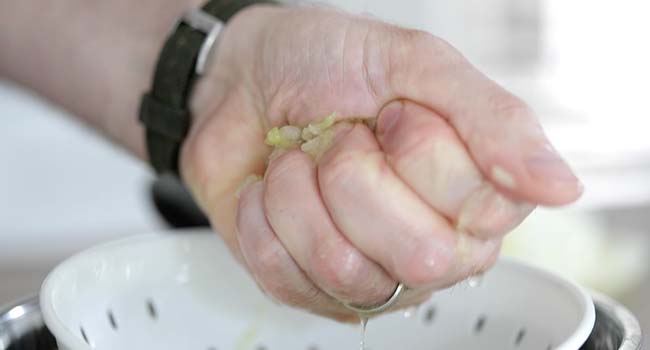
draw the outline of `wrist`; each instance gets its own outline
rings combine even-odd
[[[208,63],[205,75],[198,80],[190,96],[190,105],[193,117],[193,125],[200,124],[223,100],[228,92],[237,86],[245,85],[252,91],[252,75],[255,69],[254,58],[259,56],[257,52],[263,43],[265,30],[272,15],[284,10],[284,8],[276,5],[266,4],[255,4],[247,7],[238,12],[226,23],[220,36],[219,42],[215,47],[214,53]]]
[[[219,117],[221,109],[233,95],[246,94],[250,105],[234,107],[241,111],[241,120],[234,122],[239,123],[256,122],[255,118],[258,114],[252,115],[242,111],[251,110],[260,111],[264,109],[262,97],[254,77],[255,71],[259,69],[254,62],[260,57],[259,51],[265,39],[265,33],[268,29],[272,18],[282,11],[286,11],[285,7],[268,4],[255,4],[242,9],[226,23],[207,68],[205,75],[198,79],[190,95],[190,107],[192,114],[190,130],[181,150],[179,162],[181,172],[186,182],[192,176],[186,176],[192,166],[192,147],[187,147],[205,126],[209,119]]]
[[[105,71],[104,81],[116,83],[107,85],[108,89],[106,103],[101,113],[101,128],[113,139],[127,148],[139,158],[147,160],[144,129],[138,121],[138,110],[141,96],[150,86],[153,77],[156,61],[165,41],[177,20],[188,9],[199,7],[204,0],[162,0],[164,1],[145,2],[140,5],[146,8],[129,15],[122,15],[123,21],[129,23],[123,26],[125,30],[120,37],[124,40],[109,46],[113,49],[118,45],[124,49],[113,53],[113,61],[111,65],[116,69]],[[115,33],[106,35],[115,37]]]

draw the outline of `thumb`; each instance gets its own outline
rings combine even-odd
[[[525,103],[496,84],[476,69],[453,48],[442,40],[423,32],[417,32],[417,35],[400,36],[399,49],[391,51],[392,70],[388,72],[392,96],[405,97],[432,109],[444,116],[455,129],[484,176],[505,193],[517,199],[544,205],[563,205],[577,200],[582,192],[582,185],[570,168],[551,145],[538,122],[536,116]]]

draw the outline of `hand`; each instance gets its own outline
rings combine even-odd
[[[193,99],[194,123],[181,155],[182,174],[213,226],[266,293],[285,303],[341,320],[353,317],[338,301],[361,305],[381,304],[390,296],[399,280],[410,288],[398,305],[402,307],[424,301],[433,290],[443,288],[490,267],[497,257],[502,237],[521,222],[536,205],[562,205],[578,199],[582,185],[550,145],[528,106],[484,76],[447,43],[427,33],[397,27],[372,19],[319,8],[254,6],[240,13],[226,27],[210,72],[196,87]],[[332,145],[316,162],[299,149],[289,150],[267,162],[272,149],[264,143],[266,132],[273,127],[287,124],[305,126],[334,112],[339,116]],[[237,198],[237,189],[249,174],[264,175],[264,179],[248,185]],[[377,119],[375,132],[364,124],[344,122],[359,117]]]

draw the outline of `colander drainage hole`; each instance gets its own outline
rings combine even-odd
[[[480,316],[477,320],[475,324],[474,329],[475,333],[479,333],[484,329],[486,321],[486,317],[484,316]]]
[[[519,346],[523,340],[525,336],[526,332],[526,330],[522,328],[522,329],[519,330],[515,338],[515,343],[514,341],[515,346]]]
[[[157,310],[155,305],[153,301],[152,300],[148,300],[147,303],[147,309],[150,316],[154,320],[158,318]]]
[[[91,344],[90,343],[87,336],[85,331],[82,325],[80,328],[80,332],[83,339],[87,344]]]
[[[109,322],[111,326],[114,330],[117,330],[118,328],[118,326],[113,313],[111,310],[108,310],[107,315]]]
[[[307,350],[319,350],[318,346],[314,345],[312,345],[308,347]]]
[[[433,321],[435,317],[436,313],[436,308],[432,306],[426,310],[426,312],[424,318],[424,322],[427,324],[431,324]]]

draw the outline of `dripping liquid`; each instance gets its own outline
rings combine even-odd
[[[361,332],[360,336],[360,350],[366,350],[365,345],[365,339],[367,326],[369,318],[360,314],[359,313],[360,328]],[[418,311],[420,306],[414,306],[409,308],[404,311],[403,316],[405,319],[409,319],[413,318]]]
[[[361,329],[360,350],[365,350],[365,338],[367,325],[368,321],[368,317],[360,315],[359,316],[360,321]]]
[[[363,315],[359,314],[360,326],[361,331],[360,346],[360,350],[366,350],[365,345],[365,339],[368,320],[368,317]],[[483,282],[484,277],[483,274],[477,274],[468,278],[466,281],[469,287],[472,288],[480,287]],[[407,309],[404,311],[403,316],[405,319],[409,319],[413,317],[418,311],[419,307],[415,306]]]

